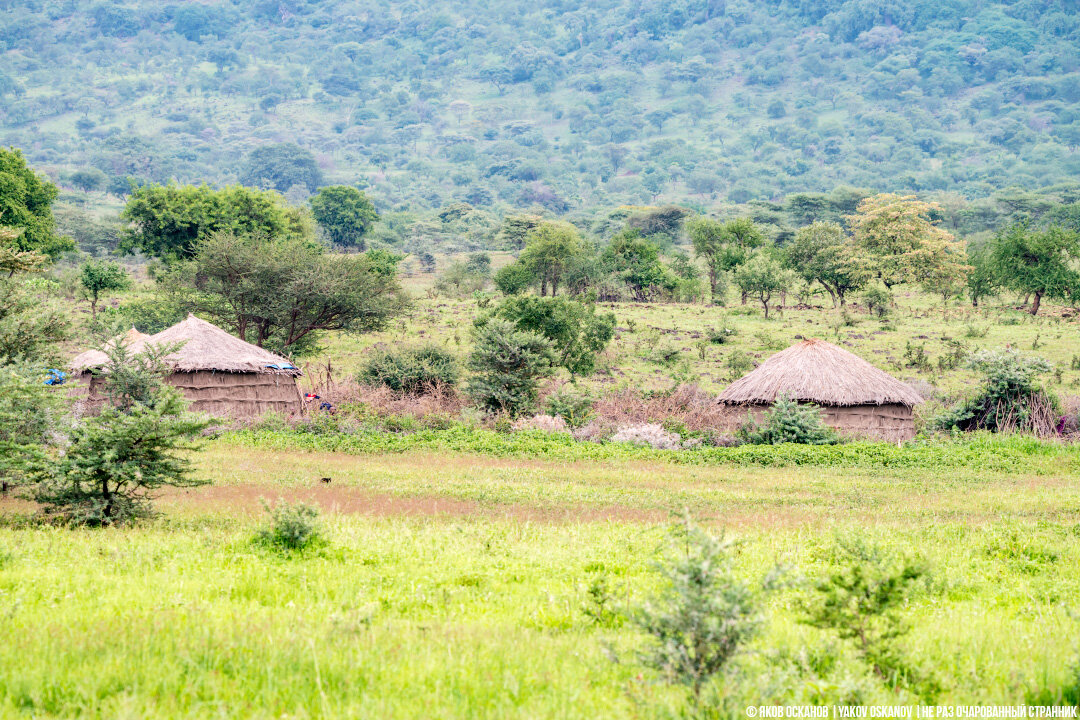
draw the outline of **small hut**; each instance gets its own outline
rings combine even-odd
[[[77,400],[77,414],[96,415],[105,399],[102,390],[103,378],[99,373],[93,372],[108,363],[108,355],[103,350],[91,349],[80,354],[70,363],[70,367],[77,379],[82,381],[78,384],[80,388],[72,393]],[[121,342],[129,351],[140,346],[151,337],[132,327],[130,330],[106,343],[106,348]]]
[[[753,371],[732,383],[717,399],[720,404],[742,409],[754,417],[759,417],[777,398],[784,397],[821,406],[824,422],[846,436],[866,437],[896,442],[912,439],[915,435],[913,406],[924,401],[907,385],[848,351],[828,342],[810,338],[772,356]]]
[[[164,359],[173,372],[166,377],[166,382],[180,389],[191,402],[191,409],[220,417],[239,418],[258,417],[270,409],[287,415],[300,413],[303,402],[295,380],[302,372],[288,360],[240,339],[206,321],[189,314],[187,319],[152,336],[126,334],[115,341],[125,342],[130,353],[136,354],[149,344],[158,345],[183,344]],[[93,350],[79,355],[70,366],[76,375],[88,380],[87,412],[99,408],[103,400],[100,390],[102,380],[94,373],[108,361],[104,352]]]

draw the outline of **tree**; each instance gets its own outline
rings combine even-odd
[[[69,179],[71,184],[77,188],[86,192],[101,190],[106,186],[107,178],[105,174],[100,170],[96,168],[83,168],[72,173]]]
[[[714,302],[721,273],[732,271],[746,261],[752,252],[763,245],[765,238],[764,234],[751,218],[741,218],[721,223],[715,220],[699,217],[687,222],[687,229],[696,255],[705,261],[708,272]],[[745,304],[745,293],[742,299]]]
[[[468,367],[474,374],[469,382],[468,393],[481,409],[493,412],[504,412],[514,416],[530,411],[536,406],[539,380],[550,375],[554,358],[550,343],[537,333],[519,330],[512,322],[499,319],[494,319],[473,330],[473,347],[468,360]]]
[[[643,238],[640,231],[636,229],[627,229],[616,235],[602,253],[601,259],[605,267],[619,278],[630,290],[633,299],[639,302],[646,302],[656,289],[670,292],[677,286],[677,278],[660,262],[659,255],[660,250],[657,245]]]
[[[314,156],[310,151],[291,143],[281,143],[257,148],[250,152],[241,172],[241,179],[244,184],[259,187],[270,188],[284,192],[297,185],[306,187],[309,192],[315,192],[323,183],[323,177]]]
[[[509,215],[505,217],[495,236],[495,240],[498,245],[513,250],[520,250],[524,248],[530,232],[540,225],[543,221],[540,216],[528,214],[521,215]]]
[[[998,234],[992,242],[991,261],[997,279],[1003,287],[1035,296],[1029,311],[1033,316],[1038,313],[1043,297],[1066,300],[1076,298],[1080,292],[1080,273],[1074,267],[1080,256],[1080,235],[1053,225],[1044,229],[1036,229],[1027,221],[1019,221]]]
[[[15,363],[50,361],[58,359],[55,344],[66,338],[70,326],[69,313],[50,302],[43,302],[29,293],[25,284],[16,274],[42,271],[49,262],[48,256],[38,252],[20,249],[17,241],[23,231],[0,226],[0,366]]]
[[[34,463],[44,461],[44,449],[57,425],[58,416],[65,400],[64,394],[43,383],[40,377],[42,373],[38,367],[0,366],[0,492],[6,492],[12,487],[21,484]]]
[[[36,174],[27,164],[20,150],[0,148],[0,224],[20,230],[15,242],[16,249],[22,251],[34,251],[42,253],[54,260],[64,253],[75,249],[74,240],[56,234],[52,208],[52,204],[58,193],[56,186]]]
[[[493,281],[497,289],[505,295],[516,295],[524,292],[532,283],[535,279],[531,270],[519,261],[505,266],[497,271],[493,277]]]
[[[533,296],[518,296],[505,299],[494,313],[495,317],[506,319],[514,323],[518,329],[537,333],[550,341],[556,354],[555,364],[565,367],[572,375],[587,375],[593,372],[597,355],[603,351],[614,336],[616,322],[614,313],[597,313],[595,305],[578,302],[564,296],[548,298],[541,298]],[[479,323],[491,321],[485,318]]]
[[[793,241],[784,249],[787,264],[809,283],[819,282],[830,295],[835,308],[838,300],[841,306],[845,305],[847,292],[860,289],[869,279],[871,274],[868,262],[859,255],[858,250],[837,223],[819,221],[798,229]]]
[[[529,231],[525,248],[519,260],[540,283],[541,296],[545,296],[550,286],[552,296],[556,295],[558,287],[563,275],[574,260],[585,249],[576,228],[568,223],[546,221]]]
[[[688,221],[686,227],[695,255],[705,263],[710,289],[710,296],[714,304],[716,303],[720,274],[724,269],[721,260],[725,236],[723,223],[707,218],[698,216]]]
[[[984,242],[980,243],[970,242],[966,246],[967,254],[967,264],[972,268],[967,277],[967,291],[973,307],[978,307],[980,300],[995,294],[1000,286],[1000,282],[995,269],[993,261],[991,244]]]
[[[126,290],[131,284],[130,276],[118,263],[94,260],[90,260],[81,266],[80,281],[84,289],[90,297],[92,316],[96,320],[96,310],[101,292]]]
[[[917,200],[914,196],[900,196],[893,194],[882,194],[860,201],[856,214],[847,217],[858,247],[871,261],[874,274],[889,288],[902,283],[924,282],[962,254],[963,250],[950,233],[937,225],[930,215],[940,210],[938,205]]]
[[[781,264],[763,252],[759,252],[737,268],[734,277],[735,284],[745,296],[751,296],[763,305],[765,318],[769,317],[769,304],[773,296],[790,290],[794,273],[782,267]]]
[[[168,370],[163,357],[176,348],[145,348],[138,361],[130,357],[123,343],[114,343],[106,348],[109,359],[104,371],[106,393],[111,402],[103,407],[101,414],[73,427],[65,452],[37,462],[31,474],[35,484],[32,497],[49,511],[79,524],[110,525],[126,523],[149,512],[152,492],[162,487],[190,487],[204,483],[190,476],[192,441],[211,424],[207,418],[187,413],[187,402],[176,388],[165,385],[161,379]],[[125,386],[117,386],[116,379],[125,377]],[[133,387],[141,388],[139,392],[131,393]]]
[[[239,235],[219,232],[198,243],[194,260],[175,266],[160,280],[163,297],[188,311],[204,313],[230,328],[236,335],[261,347],[297,354],[312,351],[321,331],[338,330],[367,332],[381,328],[408,306],[407,296],[398,281],[396,266],[401,257],[378,251],[344,256],[331,256],[320,247],[300,239],[274,240],[262,234]]]
[[[206,186],[147,185],[134,190],[120,216],[130,225],[121,232],[120,248],[127,252],[139,250],[149,255],[171,260],[191,258],[200,240],[216,232],[231,232],[239,234],[262,233],[272,237],[295,238],[311,236],[310,218],[304,211],[286,204],[283,198],[275,192],[239,186],[228,186],[219,190]]]
[[[378,217],[373,204],[364,193],[352,187],[344,186],[327,186],[322,188],[312,197],[310,202],[314,218],[327,233],[333,243],[347,247],[355,247],[363,251],[365,245],[363,237]]]

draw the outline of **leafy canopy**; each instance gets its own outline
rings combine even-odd
[[[234,185],[219,189],[204,185],[198,186],[169,184],[165,185],[146,185],[134,190],[120,216],[131,225],[121,232],[120,248],[128,252],[138,250],[148,255],[168,260],[187,259],[193,256],[199,241],[214,233],[229,232],[240,234],[260,233],[277,238],[297,238],[310,236],[310,220],[304,211],[286,204],[283,198],[275,192]]]
[[[346,247],[355,247],[363,250],[365,246],[364,236],[379,217],[374,206],[363,192],[348,186],[327,186],[322,188],[310,200],[313,215],[316,221],[327,233],[334,244]]]

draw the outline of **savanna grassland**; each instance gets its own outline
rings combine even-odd
[[[861,703],[935,702],[1046,703],[1074,701],[1077,624],[1071,613],[1080,601],[1080,496],[1076,450],[1029,440],[974,440],[941,455],[916,458],[906,467],[876,467],[865,459],[837,468],[824,456],[804,458],[802,466],[754,467],[718,458],[694,467],[671,462],[676,453],[593,459],[546,459],[525,449],[509,459],[453,451],[346,454],[262,446],[243,433],[213,440],[197,458],[197,474],[213,484],[164,494],[158,519],[108,531],[39,526],[27,519],[25,506],[4,502],[0,551],[0,717],[664,717],[685,711],[685,695],[636,661],[644,637],[620,621],[619,611],[643,601],[660,583],[654,563],[670,552],[666,528],[684,507],[713,530],[738,538],[739,575],[757,579],[779,564],[790,582],[768,601],[762,631],[716,691],[718,706],[731,713],[752,702]],[[911,628],[901,650],[918,680],[894,684],[875,675],[846,640],[800,623],[799,600],[812,580],[838,565],[837,542],[859,541],[924,560],[929,570],[899,611]],[[322,507],[323,541],[303,551],[286,552],[255,541],[264,520],[260,500],[301,500]]]

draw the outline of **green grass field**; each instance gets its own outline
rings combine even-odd
[[[197,473],[212,485],[168,493],[159,500],[160,518],[127,529],[65,529],[34,524],[28,505],[0,500],[0,717],[328,717],[514,717],[525,718],[674,717],[686,710],[685,694],[636,661],[644,638],[628,626],[596,624],[586,612],[590,587],[603,577],[615,609],[637,604],[656,589],[666,528],[684,507],[711,529],[739,537],[738,571],[754,579],[780,564],[796,584],[769,599],[766,624],[727,680],[713,687],[729,709],[752,703],[914,703],[931,691],[934,704],[1058,702],[1075,692],[1078,624],[1069,614],[1080,605],[1080,496],[1074,451],[1030,441],[977,441],[896,467],[859,459],[847,467],[808,463],[766,467],[729,458],[688,465],[659,454],[562,457],[523,446],[498,454],[404,447],[399,453],[325,452],[251,434],[214,439],[197,458]],[[810,580],[834,566],[837,537],[854,537],[927,560],[930,571],[900,613],[913,628],[902,644],[905,659],[929,679],[920,688],[894,687],[872,673],[845,641],[798,622],[799,578]],[[325,543],[291,555],[253,541],[265,518],[260,499],[305,501],[322,508]]]

